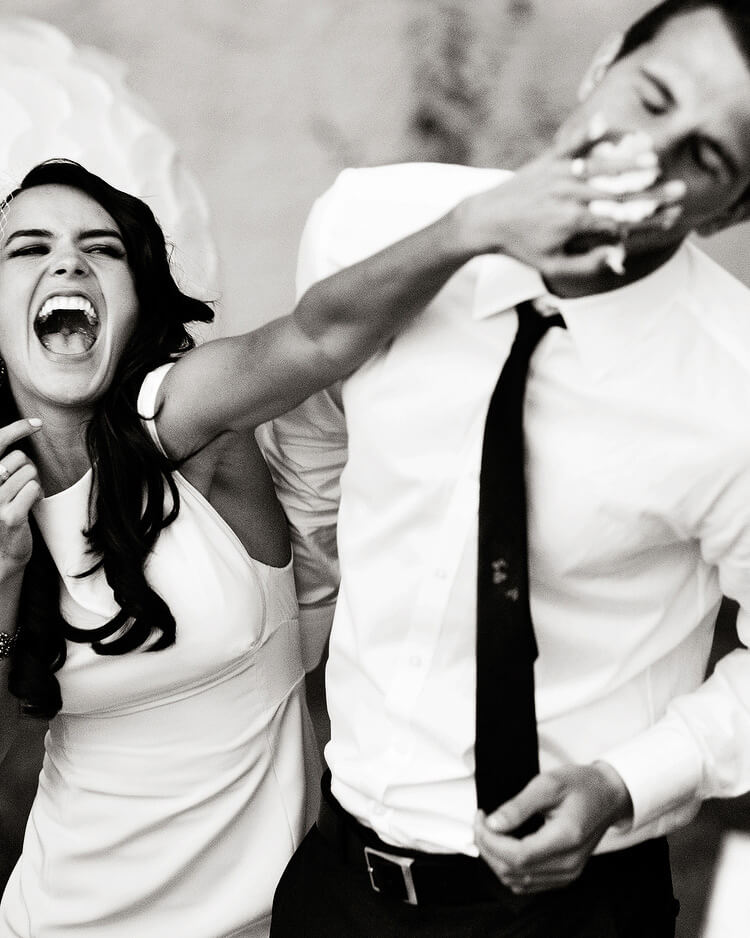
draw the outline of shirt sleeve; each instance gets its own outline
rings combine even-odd
[[[688,820],[706,798],[738,796],[750,788],[750,632],[750,452],[728,457],[722,469],[716,468],[692,494],[695,504],[686,506],[689,533],[698,540],[704,561],[717,570],[722,593],[739,602],[737,625],[742,647],[721,658],[712,674],[696,691],[673,698],[664,716],[642,734],[610,750],[601,757],[619,772],[631,795],[634,811],[632,826],[655,825],[657,833],[665,832]]]
[[[305,668],[310,671],[321,660],[331,625],[338,588],[339,573],[336,540],[336,527],[339,499],[339,477],[346,461],[347,445],[343,416],[334,391],[330,390],[315,395],[293,411],[259,428],[257,436],[275,483],[277,494],[288,519],[294,559],[294,572],[300,611],[301,643]]]

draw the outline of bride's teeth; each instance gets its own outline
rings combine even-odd
[[[85,315],[88,321],[92,326],[97,324],[98,318],[91,302],[86,297],[80,296],[54,296],[47,299],[42,306],[37,317],[40,322],[44,322],[54,310],[67,310],[80,309]]]
[[[39,341],[48,352],[63,356],[85,355],[95,344],[99,331],[99,318],[91,301],[82,294],[72,295],[54,295],[45,300],[38,312],[33,327]]]

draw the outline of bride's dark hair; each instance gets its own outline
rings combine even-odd
[[[120,358],[111,385],[97,403],[85,437],[93,473],[87,537],[92,555],[92,568],[80,574],[85,576],[102,567],[120,610],[113,620],[92,632],[79,632],[66,622],[59,609],[59,575],[36,525],[32,522],[33,552],[24,574],[9,681],[10,691],[21,700],[24,712],[50,718],[62,708],[60,688],[55,673],[65,662],[67,638],[89,642],[98,654],[115,655],[133,651],[149,640],[146,649],[150,652],[167,647],[175,642],[175,622],[167,603],[147,584],[143,566],[161,530],[172,522],[180,509],[170,461],[157,450],[143,427],[137,408],[137,396],[144,378],[152,369],[179,356],[196,344],[185,326],[190,322],[211,322],[214,314],[208,304],[182,293],[172,275],[164,235],[150,208],[139,199],[113,187],[75,162],[51,159],[34,167],[0,206],[0,213],[24,191],[44,184],[73,187],[94,199],[116,222],[123,240],[140,307],[136,327]],[[19,416],[7,380],[0,389],[0,419],[3,425]]]

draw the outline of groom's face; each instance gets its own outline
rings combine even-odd
[[[614,133],[641,129],[649,134],[659,155],[664,179],[683,179],[688,187],[683,217],[669,233],[657,233],[642,237],[630,249],[648,250],[679,240],[691,231],[729,213],[750,186],[750,64],[735,40],[734,35],[720,11],[707,6],[672,18],[647,42],[613,63],[582,105],[561,128],[562,139],[570,129],[600,114]]]

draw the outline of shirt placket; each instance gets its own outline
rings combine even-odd
[[[385,707],[389,722],[388,739],[381,779],[379,816],[387,815],[382,806],[387,802],[386,792],[394,776],[402,774],[400,770],[413,754],[412,719],[422,693],[430,675],[453,585],[469,536],[475,533],[478,502],[477,455],[478,443],[471,446],[472,452],[463,462],[463,470],[455,482],[437,534],[433,540],[429,556],[425,558],[425,572],[419,584],[409,620],[405,640],[395,664],[393,677],[385,698]],[[467,627],[473,627],[473,605],[467,617]]]

